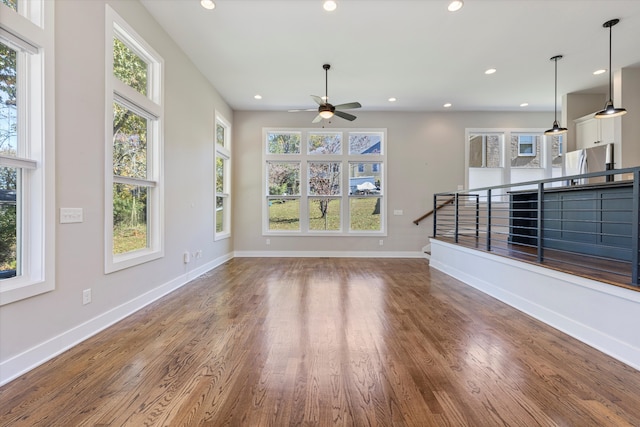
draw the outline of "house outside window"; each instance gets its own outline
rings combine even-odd
[[[55,289],[54,258],[55,242],[54,179],[54,152],[55,145],[53,127],[54,106],[52,73],[54,61],[53,36],[53,5],[47,2],[3,0],[0,4],[0,306]]]
[[[230,135],[231,129],[229,122],[218,114],[216,114],[215,129],[215,206],[214,214],[215,234],[214,240],[218,240],[230,237],[231,219],[231,147],[231,139]]]
[[[163,107],[162,102],[162,58],[120,17],[111,8],[107,8],[107,26],[106,37],[109,42],[107,52],[107,113],[106,145],[105,228],[106,254],[105,269],[107,273],[136,265],[163,256],[163,235],[162,134]]]
[[[386,159],[385,148],[386,132],[382,130],[342,130],[322,131],[307,129],[264,129],[264,182],[263,235],[384,235],[386,228],[384,190],[385,178],[383,165]]]

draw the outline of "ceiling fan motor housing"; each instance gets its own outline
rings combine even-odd
[[[324,104],[319,106],[318,111],[319,113],[327,111],[332,113],[335,112],[335,108],[332,104],[328,103],[326,103]]]

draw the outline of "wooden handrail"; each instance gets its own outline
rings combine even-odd
[[[413,221],[414,225],[419,225],[420,222],[425,219],[431,215],[436,211],[444,207],[445,205],[453,203],[455,200],[455,195],[440,205],[436,207],[436,208],[429,211],[423,215],[419,218]]]

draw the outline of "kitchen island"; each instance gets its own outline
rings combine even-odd
[[[631,261],[633,210],[633,181],[616,181],[572,186],[544,188],[541,209],[542,214],[540,228],[543,248],[553,249],[626,261]],[[538,190],[522,190],[509,192],[510,208],[509,239],[510,243],[532,246],[538,246]]]

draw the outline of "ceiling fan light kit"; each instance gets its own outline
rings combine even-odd
[[[605,104],[604,109],[596,113],[594,117],[599,119],[606,118],[610,118],[619,116],[623,115],[627,113],[626,109],[622,108],[615,108],[613,102],[612,85],[613,87],[612,76],[612,27],[619,23],[619,19],[613,19],[604,23],[603,26],[605,28],[609,28],[609,95],[609,99]]]

